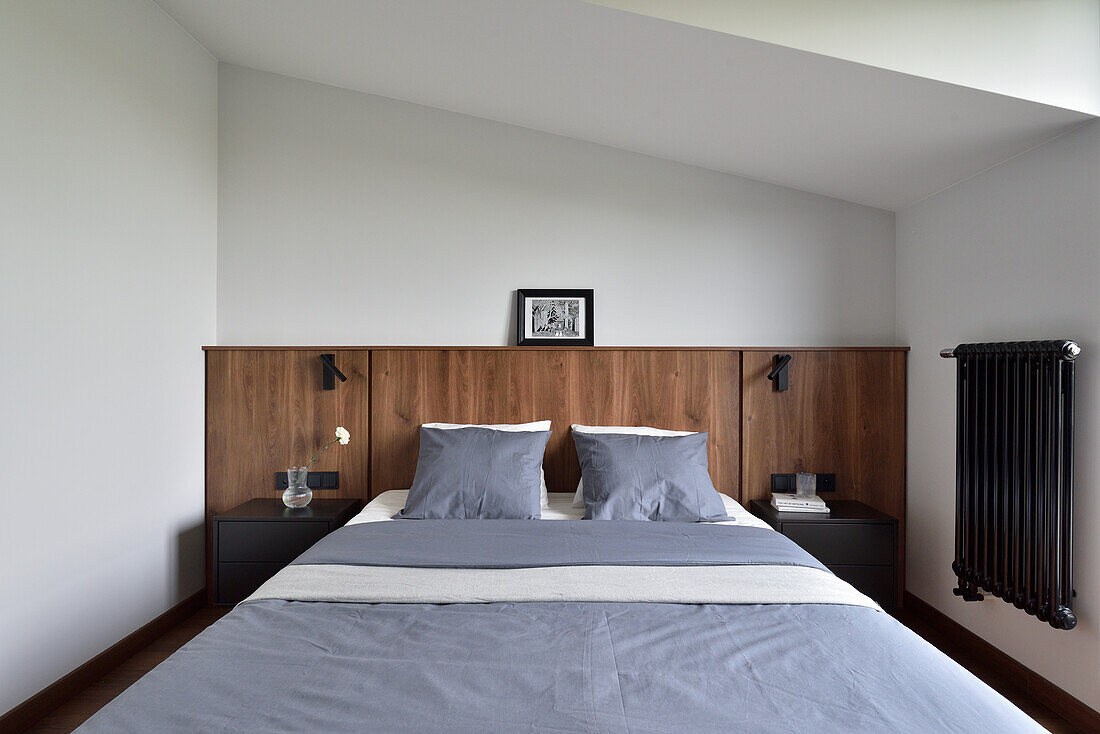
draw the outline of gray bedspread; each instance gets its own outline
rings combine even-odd
[[[1026,732],[1043,730],[1010,703],[880,610],[840,604],[699,604],[568,602],[465,604],[370,604],[268,600],[245,603],[194,639],[88,721],[80,732],[642,732]],[[563,526],[561,531],[468,527],[452,536],[436,531],[427,544],[398,539],[389,522],[342,529],[299,559],[299,563],[398,564],[444,569],[479,557],[493,564],[491,553],[511,553],[509,564],[547,563],[535,557],[538,545],[561,532],[559,563],[578,566],[599,556],[629,566],[624,554],[635,543],[652,565],[684,566],[684,558],[710,558],[713,563],[738,563],[736,545],[757,543],[755,564],[773,554],[777,563],[801,564],[786,538],[754,528],[694,525],[677,539],[658,535],[686,529],[658,530],[652,545],[668,544],[667,554],[643,541],[644,529],[565,528],[567,522],[533,522],[537,526]],[[478,534],[490,552],[479,551]]]
[[[326,537],[296,559],[294,565],[334,564],[434,568],[515,568],[602,565],[624,566],[793,565],[825,569],[819,562],[787,538],[769,529],[695,523],[573,520],[552,521],[522,520],[411,520],[399,522],[365,523],[346,527]]]

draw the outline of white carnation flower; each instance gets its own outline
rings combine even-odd
[[[335,434],[339,441],[341,445],[347,445],[350,440],[350,433],[343,427],[337,427]]]

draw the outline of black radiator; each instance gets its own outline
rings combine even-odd
[[[1032,341],[958,345],[940,356],[957,358],[957,421],[955,558],[952,568],[959,581],[954,593],[967,601],[982,600],[981,589],[1060,629],[1070,630],[1078,623],[1072,609],[1072,492],[1074,361],[1081,349],[1071,341]]]

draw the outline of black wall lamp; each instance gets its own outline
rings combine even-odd
[[[337,367],[334,360],[335,354],[321,354],[320,359],[323,364],[322,387],[325,390],[335,390],[335,378],[339,378],[341,382],[346,382],[347,378]]]
[[[789,388],[788,381],[788,365],[792,358],[792,354],[776,354],[774,360],[774,366],[767,376],[768,380],[772,381],[776,391],[785,391]]]

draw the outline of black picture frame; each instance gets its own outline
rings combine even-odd
[[[593,346],[593,289],[517,289],[517,331],[516,342],[517,346]],[[563,336],[537,334],[540,328],[534,326],[532,313],[536,305],[531,303],[532,300],[555,301],[577,301],[579,307],[575,315],[567,308],[565,324],[556,319],[554,323],[561,323]],[[569,318],[575,318],[579,322],[569,323]]]

